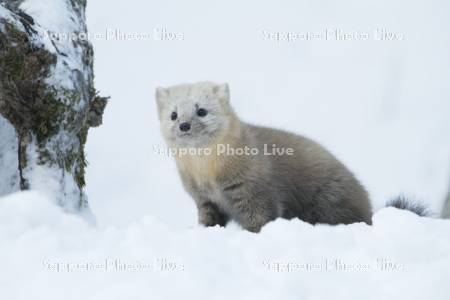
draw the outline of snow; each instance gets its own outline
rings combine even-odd
[[[79,199],[80,191],[71,173],[54,167],[40,164],[38,162],[39,157],[35,143],[31,143],[27,149],[27,154],[28,162],[27,166],[24,170],[28,177],[29,183],[29,190],[38,191],[44,195],[49,199],[53,199],[54,202],[59,204],[66,212],[75,212],[79,211],[78,202],[74,201],[67,201],[67,199]],[[95,218],[88,209],[87,211],[82,211],[88,222],[95,222]]]
[[[389,198],[404,193],[422,201],[438,215],[448,188],[450,163],[450,89],[448,83],[450,76],[450,5],[443,1],[373,1],[307,2],[231,1],[216,3],[201,1],[97,1],[88,1],[88,23],[91,34],[104,33],[109,29],[152,34],[158,28],[183,35],[185,39],[176,41],[94,39],[96,86],[102,93],[112,97],[105,114],[103,127],[90,131],[88,145],[87,193],[98,224],[93,225],[56,207],[50,173],[43,169],[36,173],[41,192],[18,193],[0,199],[0,295],[10,299],[196,299],[429,299],[448,299],[450,267],[450,221],[418,217],[408,212],[389,208],[380,209]],[[260,234],[249,233],[232,224],[226,228],[203,228],[197,225],[195,205],[184,191],[171,158],[157,153],[154,149],[164,148],[153,95],[156,87],[201,80],[229,82],[235,111],[246,121],[286,129],[304,134],[322,143],[354,171],[369,191],[376,210],[373,227],[362,224],[314,227],[298,220],[278,220],[265,226]],[[278,42],[265,40],[263,32],[315,32],[334,27],[351,32],[384,28],[405,35],[402,41],[314,41]],[[57,11],[68,2],[27,0],[22,7],[34,15],[40,24],[56,32],[77,30]]]
[[[0,254],[3,270],[0,274],[1,293],[9,299],[28,299],[32,294],[35,299],[198,299],[210,298],[217,299],[347,299],[352,298],[375,299],[448,299],[448,287],[447,280],[450,275],[450,221],[418,217],[411,213],[390,208],[380,210],[374,217],[374,225],[357,224],[342,226],[313,226],[298,220],[289,221],[281,220],[268,224],[259,235],[243,231],[235,225],[227,228],[177,228],[161,221],[155,216],[146,216],[125,226],[103,225],[92,227],[74,215],[65,214],[48,198],[36,192],[17,193],[0,199]]]
[[[0,18],[7,20],[9,22],[11,22],[21,30],[25,30],[24,29],[21,23],[16,20],[9,10],[5,8],[3,4],[0,4]],[[1,27],[2,25],[1,29],[3,29],[3,24],[0,25]]]
[[[11,19],[11,15],[9,11],[10,10],[5,9],[2,4],[1,6],[0,4],[0,18],[4,18],[9,20]]]
[[[39,25],[37,29],[39,38],[36,43],[45,45],[46,49],[52,53],[59,54],[64,52],[64,56],[60,54],[52,75],[45,81],[50,85],[58,87],[58,91],[61,93],[63,89],[67,89],[71,90],[77,87],[74,85],[73,70],[78,70],[83,71],[85,68],[83,63],[82,48],[78,45],[74,43],[72,37],[81,37],[86,30],[83,24],[83,19],[81,20],[72,9],[69,0],[26,0],[19,6],[23,11],[33,17],[36,23]],[[83,72],[87,83],[90,72]],[[86,104],[89,99],[82,98],[82,99]],[[80,109],[84,106],[80,104]]]

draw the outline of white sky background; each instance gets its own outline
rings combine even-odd
[[[390,198],[402,192],[424,200],[435,211],[440,210],[449,180],[450,159],[450,4],[446,1],[315,1],[161,1],[135,0],[122,1],[91,0],[88,4],[88,23],[90,34],[105,33],[107,29],[117,29],[124,33],[147,33],[153,36],[155,27],[184,35],[183,41],[158,41],[151,38],[144,41],[126,41],[94,39],[96,84],[102,95],[111,95],[111,100],[105,113],[103,126],[90,132],[87,149],[89,164],[87,171],[88,193],[91,205],[100,223],[126,224],[149,214],[171,225],[182,227],[195,225],[197,221],[194,203],[183,190],[172,159],[156,154],[152,147],[163,147],[154,97],[155,87],[204,80],[230,83],[231,101],[241,118],[253,123],[285,129],[309,136],[323,144],[353,170],[370,192],[375,208],[379,208]],[[370,33],[369,41],[335,41],[327,40],[280,42],[265,40],[263,32],[323,33],[327,29],[340,29],[346,33]],[[400,41],[373,41],[373,31],[378,28],[401,34],[405,37]]]

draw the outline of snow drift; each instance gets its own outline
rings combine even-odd
[[[109,299],[301,299],[449,299],[448,279],[450,274],[450,221],[419,217],[409,212],[390,208],[382,209],[373,216],[374,225],[358,224],[334,226],[323,225],[313,226],[298,220],[278,220],[265,226],[259,235],[244,231],[233,224],[226,228],[175,228],[164,224],[153,216],[146,216],[126,226],[90,226],[78,217],[66,214],[49,199],[36,192],[26,192],[0,198],[0,260],[2,267],[0,274],[1,297],[7,299]]]

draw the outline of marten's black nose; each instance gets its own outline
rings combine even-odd
[[[185,132],[189,131],[191,127],[190,123],[184,122],[185,123],[181,123],[179,127],[181,131]]]

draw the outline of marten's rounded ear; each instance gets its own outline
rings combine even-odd
[[[216,96],[218,96],[218,98],[225,101],[229,101],[230,94],[229,91],[229,87],[227,83],[223,83],[225,84],[222,84],[214,86],[213,91]]]
[[[164,102],[165,102],[169,95],[169,90],[161,87],[157,87],[156,90],[155,97],[159,106],[162,106]]]

